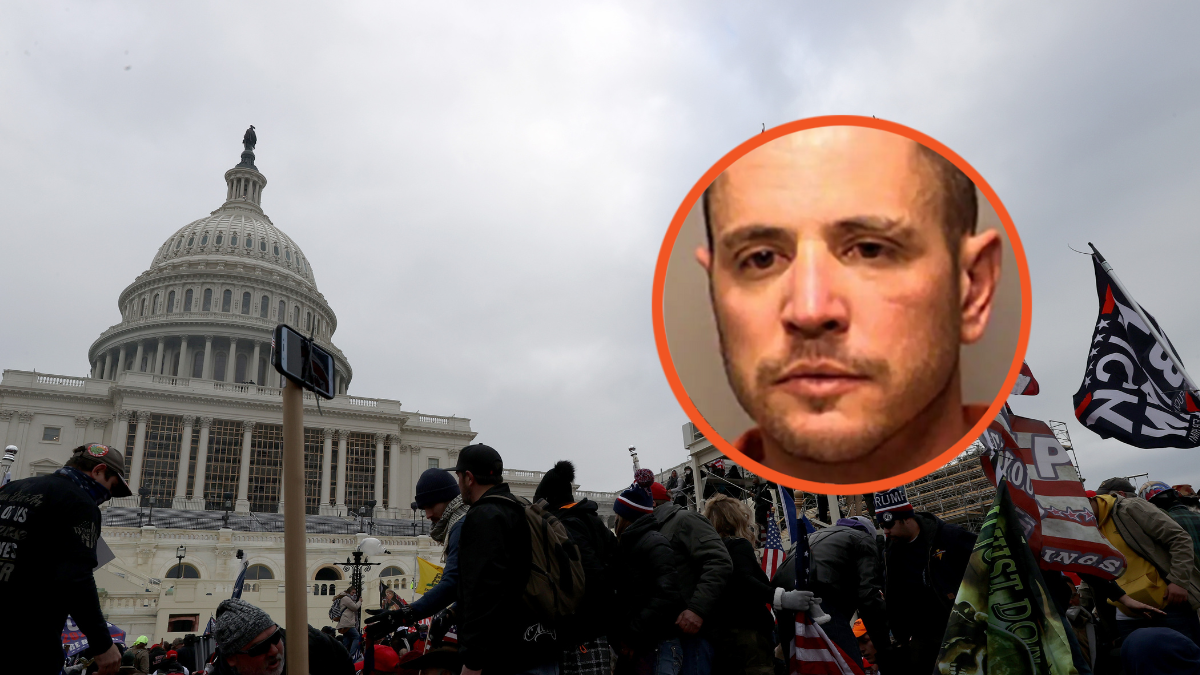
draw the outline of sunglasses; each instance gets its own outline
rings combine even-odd
[[[283,635],[277,625],[275,631],[269,636],[251,648],[241,650],[235,653],[254,657],[261,656],[267,653],[271,647],[282,640]]]

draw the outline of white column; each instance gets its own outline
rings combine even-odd
[[[387,438],[389,444],[390,462],[388,500],[388,506],[394,518],[397,514],[397,509],[408,508],[409,504],[401,504],[399,484],[400,480],[400,452],[399,439],[398,435],[390,434]]]
[[[128,432],[128,426],[131,413],[129,410],[120,410],[117,414],[117,424],[114,430],[114,435],[109,444],[113,449],[120,451],[122,455],[126,455],[126,443]]]
[[[131,467],[127,481],[132,492],[136,496],[140,484],[146,429],[151,413],[147,411],[137,411],[137,425],[135,435],[135,441],[132,458]]]
[[[382,508],[384,504],[383,484],[384,478],[384,446],[386,435],[382,433],[376,433],[374,437],[376,447],[375,460],[374,483],[373,499],[376,501],[376,508]]]
[[[348,431],[341,428],[338,432],[338,467],[336,493],[336,504],[344,513],[346,486],[346,462]]]
[[[154,374],[162,374],[162,368],[164,360],[165,344],[165,337],[159,337],[157,347],[155,361]]]
[[[138,340],[135,358],[134,370],[141,372],[143,371],[142,364],[144,349],[144,344],[142,340]]]
[[[181,502],[186,502],[186,493],[189,476],[189,471],[191,448],[195,416],[186,414],[183,418],[183,427],[177,475],[177,481],[173,503],[173,508],[186,508]]]
[[[229,340],[229,350],[226,362],[225,371],[223,375],[225,382],[235,383],[236,376],[237,346],[238,339],[232,336]]]
[[[11,427],[11,423],[12,417],[16,414],[15,410],[8,409],[4,410],[0,410],[0,441],[5,447],[9,444],[8,439],[8,433]]]
[[[321,472],[320,495],[319,502],[322,516],[330,504],[330,495],[332,447],[332,440],[335,430],[331,428],[324,428],[322,433],[323,437],[323,443]]]
[[[252,440],[255,421],[243,421],[243,440],[239,474],[237,499],[235,510],[243,512],[249,511],[248,490],[249,472],[252,449]]]
[[[205,335],[205,346],[204,359],[202,369],[202,379],[212,379],[213,375],[212,354],[212,345],[213,335]]]
[[[188,351],[188,335],[180,335],[181,344],[176,369],[176,375],[182,377],[191,377],[190,367],[190,363]]]
[[[104,359],[104,379],[111,379],[112,375],[112,365],[111,352],[106,351]]]
[[[97,372],[100,367],[100,362],[98,358],[96,361],[91,364],[91,369],[89,377],[93,379],[97,379]]]
[[[253,351],[252,362],[248,364],[247,373],[247,380],[252,380],[259,386],[264,386],[265,382],[260,382],[258,374],[259,370],[260,350],[262,341],[258,340],[253,340]]]
[[[126,345],[122,345],[120,348],[119,353],[116,371],[117,376],[125,370],[126,354]]]
[[[204,494],[206,474],[206,467],[210,428],[212,421],[212,417],[200,417],[200,436],[198,441],[196,469],[193,484],[193,502],[199,505],[199,510],[204,510]]]

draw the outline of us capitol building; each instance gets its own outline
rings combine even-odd
[[[124,452],[132,496],[105,503],[102,537],[116,557],[94,573],[108,620],[136,636],[146,634],[153,641],[201,632],[219,602],[229,596],[243,556],[249,565],[243,598],[268,610],[283,627],[283,509],[304,508],[308,523],[309,623],[319,627],[330,623],[326,614],[335,593],[346,588],[350,574],[341,564],[366,536],[378,537],[388,551],[364,577],[367,606],[374,606],[380,582],[411,600],[418,556],[441,565],[441,548],[427,536],[429,523],[409,509],[416,479],[426,468],[454,466],[458,450],[476,437],[469,419],[404,411],[399,401],[350,395],[354,372],[345,354],[332,343],[337,317],[318,289],[313,269],[300,247],[272,223],[260,205],[267,180],[255,165],[253,128],[246,133],[241,162],[225,173],[226,199],[218,209],[174,232],[156,252],[151,263],[116,299],[122,321],[102,332],[89,349],[90,378],[5,369],[0,386],[0,440],[20,448],[10,472],[13,479],[52,473],[83,443],[100,442]],[[305,493],[302,501],[281,494],[282,441],[280,377],[271,365],[272,332],[282,322],[308,334],[334,357],[336,397],[317,406],[312,394],[305,392]],[[531,496],[543,472],[508,470],[505,477],[516,493]],[[611,511],[612,494],[579,492],[596,500]]]

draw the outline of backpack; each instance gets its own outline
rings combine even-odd
[[[121,665],[124,666],[136,666],[135,659],[136,661],[136,654],[133,648],[129,648],[122,654]]]
[[[339,597],[334,599],[331,607],[328,613],[330,620],[335,621],[339,621],[345,610],[345,606],[340,602],[342,597]]]
[[[526,605],[541,618],[553,621],[573,615],[577,610],[584,596],[585,576],[579,549],[560,520],[545,509],[545,499],[532,504],[526,499],[510,494],[489,497],[513,502],[522,508],[529,528],[531,545],[531,567],[523,598]]]

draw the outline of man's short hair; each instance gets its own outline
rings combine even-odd
[[[922,199],[930,202],[941,220],[947,241],[951,246],[961,238],[975,233],[978,219],[978,204],[976,188],[972,180],[952,162],[930,148],[914,141],[917,159],[939,188],[932,194],[922,195]],[[713,235],[711,223],[711,214],[713,195],[718,184],[722,179],[723,174],[717,176],[704,191],[702,197],[702,209],[709,252],[713,251]]]
[[[105,475],[107,476],[111,468],[106,464],[100,460],[91,456],[86,453],[81,454],[72,455],[63,466],[74,468],[86,473],[90,473],[96,465],[105,464]]]

